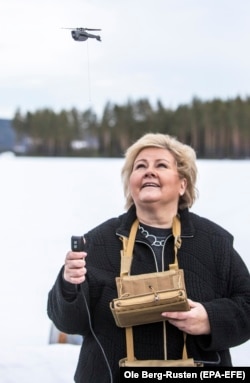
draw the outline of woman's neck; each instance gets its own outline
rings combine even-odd
[[[141,208],[137,206],[136,208],[136,212],[138,220],[142,223],[146,225],[155,227],[164,228],[171,228],[172,226],[173,218],[177,213],[177,209],[156,209],[158,210],[150,208],[152,209]]]

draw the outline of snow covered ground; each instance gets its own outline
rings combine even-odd
[[[73,378],[80,346],[67,344],[52,344],[54,345],[34,346],[24,346],[0,347],[0,383],[68,383],[74,382]]]

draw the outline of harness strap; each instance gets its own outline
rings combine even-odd
[[[136,219],[133,224],[130,231],[129,238],[123,237],[122,236],[123,246],[123,250],[121,250],[121,263],[120,276],[122,277],[129,274],[131,266],[133,255],[133,250],[136,234],[138,229],[139,223],[138,219]]]
[[[181,225],[180,221],[179,216],[175,216],[173,220],[172,229],[173,234],[174,238],[174,255],[175,253],[174,263],[169,265],[169,269],[177,269],[179,268],[178,263],[177,253],[180,248],[182,243],[181,236]]]
[[[139,223],[138,219],[136,219],[133,224],[130,231],[129,238],[122,237],[123,245],[123,250],[121,250],[121,263],[120,276],[122,277],[129,274],[131,266],[133,255],[133,250],[136,234],[138,229]],[[169,265],[169,269],[178,269],[178,264],[177,253],[181,246],[181,226],[179,216],[175,216],[173,219],[172,229],[174,238],[174,263]],[[132,325],[131,327],[125,327],[126,338],[127,360],[130,362],[136,360],[134,353],[133,328]],[[183,354],[182,357],[183,359],[187,359],[186,341],[186,334],[183,332],[184,338]]]

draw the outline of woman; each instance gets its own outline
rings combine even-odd
[[[122,173],[127,211],[116,218],[112,218],[85,234],[85,252],[68,252],[64,264],[48,297],[48,314],[58,329],[68,334],[80,334],[84,337],[74,382],[99,383],[100,378],[102,382],[119,382],[119,360],[126,356],[126,342],[124,329],[117,327],[108,304],[117,296],[115,279],[120,273],[120,251],[122,247],[121,237],[128,237],[133,222],[138,217],[139,225],[135,242],[131,274],[139,274],[167,270],[174,257],[174,249],[172,231],[172,219],[178,214],[181,222],[182,245],[178,253],[179,266],[184,270],[187,293],[191,310],[183,312],[162,312],[162,322],[137,326],[133,327],[135,354],[138,359],[163,359],[165,346],[163,332],[167,332],[167,359],[178,359],[182,358],[183,342],[183,331],[188,335],[186,340],[188,356],[209,365],[232,366],[229,348],[242,344],[250,338],[250,278],[248,269],[233,246],[233,236],[218,225],[189,211],[197,196],[196,189],[197,168],[195,151],[190,147],[183,144],[173,137],[161,134],[146,134],[127,150]]]

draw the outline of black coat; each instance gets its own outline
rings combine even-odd
[[[181,219],[182,246],[178,253],[179,268],[184,269],[187,294],[189,298],[204,305],[208,313],[211,329],[211,335],[195,336],[187,335],[188,356],[198,360],[218,362],[223,366],[232,366],[229,348],[242,344],[250,338],[250,278],[248,269],[234,248],[232,235],[216,224],[185,209],[179,212]],[[134,205],[125,213],[118,217],[106,221],[86,234],[87,268],[86,280],[77,291],[76,298],[71,302],[65,299],[62,292],[63,283],[62,270],[48,296],[48,315],[59,330],[71,334],[82,334],[84,338],[75,376],[76,383],[106,383],[111,382],[109,374],[112,370],[113,383],[119,382],[119,374],[118,361],[126,356],[125,331],[115,325],[109,304],[117,295],[115,279],[120,273],[120,251],[122,247],[121,235],[128,236],[132,223],[136,217]],[[135,356],[139,359],[163,359],[163,323],[156,323],[134,327]],[[147,273],[156,271],[154,256],[144,236],[138,231],[135,246],[131,274]],[[168,359],[178,359],[182,357],[183,333],[167,322],[167,341]],[[165,266],[173,262],[173,237],[165,243]],[[92,332],[91,333],[88,314],[83,296],[85,296],[90,311]]]

